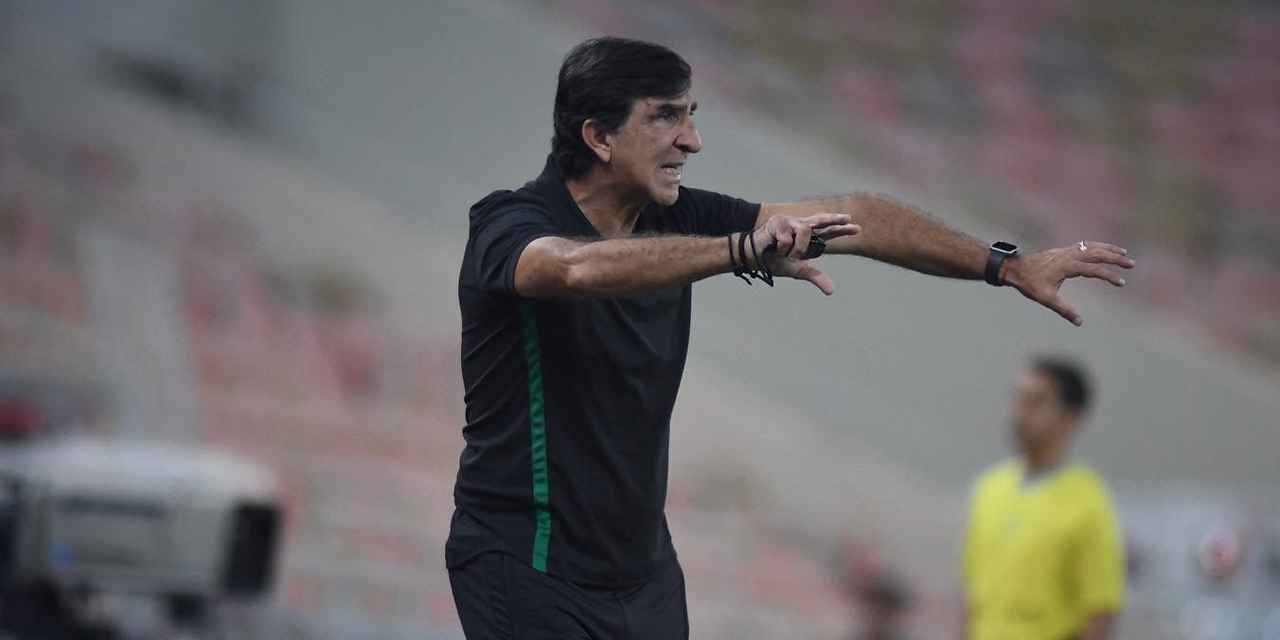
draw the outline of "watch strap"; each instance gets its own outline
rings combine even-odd
[[[1008,252],[997,249],[994,244],[989,249],[989,253],[984,274],[984,278],[987,283],[993,286],[1004,286],[1005,283],[1001,280],[1000,275],[1001,268],[1006,260],[1016,254],[1016,249],[1012,252]]]

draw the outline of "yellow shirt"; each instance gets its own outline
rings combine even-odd
[[[1014,460],[1000,464],[985,472],[974,484],[963,556],[963,573],[969,610],[968,640],[1064,640],[1081,633],[1092,615],[1121,609],[1124,598],[1124,562],[1115,510],[1101,477],[1081,464],[1067,464],[1043,477],[1024,484],[1022,462]]]

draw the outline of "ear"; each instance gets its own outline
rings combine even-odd
[[[594,119],[588,119],[583,122],[581,131],[582,139],[602,163],[608,164],[612,155],[614,137],[613,133],[608,132]]]

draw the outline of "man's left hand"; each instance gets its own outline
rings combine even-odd
[[[1059,288],[1066,279],[1082,276],[1104,280],[1118,287],[1124,286],[1125,281],[1111,266],[1131,269],[1135,264],[1124,248],[1103,242],[1083,242],[1065,247],[1035,253],[1016,256],[1007,261],[1003,282],[1016,288],[1025,296],[1049,308],[1077,326],[1082,325],[1083,320],[1079,312],[1059,296]]]

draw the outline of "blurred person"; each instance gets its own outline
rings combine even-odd
[[[1124,602],[1124,556],[1116,512],[1104,481],[1097,473],[1069,456],[1072,443],[1083,424],[1090,405],[1090,385],[1083,368],[1068,360],[1043,356],[1034,360],[1017,384],[1013,400],[1011,426],[1017,457],[986,470],[974,483],[962,563],[967,606],[960,634],[962,640],[1001,640],[1013,638],[1034,638],[1046,640],[1103,640],[1112,637],[1116,617]]]
[[[690,66],[666,47],[634,40],[604,37],[579,44],[562,61],[554,103],[552,150],[540,175],[515,191],[497,190],[474,204],[459,279],[466,420],[446,562],[462,627],[469,638],[682,638],[688,636],[684,580],[665,520],[670,417],[682,376],[690,333],[691,283],[724,272],[772,284],[774,276],[806,280],[830,296],[833,281],[804,258],[820,237],[830,253],[861,255],[933,275],[1006,284],[1079,325],[1079,314],[1056,295],[1064,279],[1083,276],[1124,284],[1106,265],[1133,266],[1121,248],[1099,242],[1022,255],[1005,242],[989,246],[950,229],[925,214],[880,196],[855,195],[818,201],[763,205],[681,185],[682,167],[703,146],[693,121]]]
[[[901,629],[905,615],[911,606],[911,595],[905,583],[893,575],[879,575],[857,588],[860,629],[857,634],[853,636],[854,640],[902,640]]]

